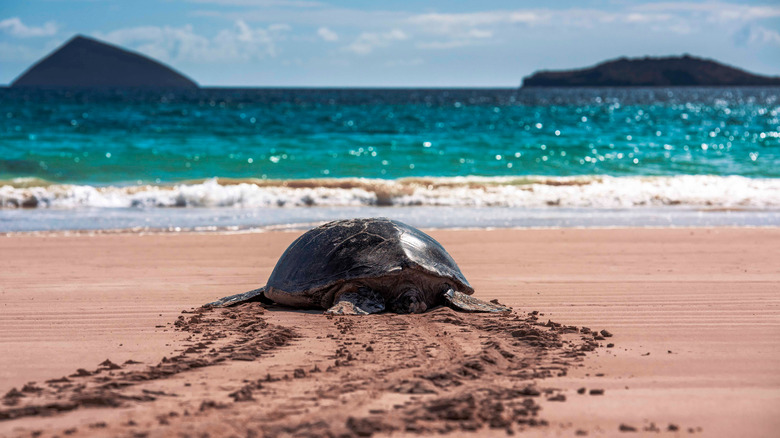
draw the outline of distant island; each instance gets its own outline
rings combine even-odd
[[[552,71],[540,71],[523,79],[522,87],[621,87],[644,86],[763,86],[780,85],[780,77],[760,76],[710,60],[685,55],[680,57],[638,58],[621,58],[604,62],[593,67],[583,69]]]
[[[116,89],[126,88],[141,89],[198,89],[198,84],[169,67],[155,60],[97,40],[80,35],[76,35],[56,50],[35,64],[13,81],[10,87],[17,88],[29,87],[42,88],[71,88]]]
[[[11,88],[162,89],[198,89],[198,84],[175,70],[153,59],[89,37],[76,35],[54,51],[30,67],[11,83]],[[553,71],[543,70],[523,78],[522,87],[592,87],[677,86],[780,86],[780,77],[761,76],[711,60],[684,55],[677,57],[620,58],[604,62],[589,68]]]

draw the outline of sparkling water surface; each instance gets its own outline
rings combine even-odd
[[[505,89],[409,90],[307,89],[206,89],[187,94],[106,93],[0,90],[0,181],[27,176],[58,183],[109,184],[164,183],[217,177],[290,179],[354,177],[393,178],[420,176],[606,175],[619,176],[698,174],[780,178],[780,88],[745,87],[733,89],[710,88],[525,90]]]

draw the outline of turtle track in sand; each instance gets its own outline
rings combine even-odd
[[[13,431],[18,436],[88,435],[147,436],[366,436],[391,432],[405,434],[515,432],[530,427],[545,427],[543,406],[566,397],[545,385],[544,378],[565,375],[568,369],[579,364],[588,353],[599,347],[598,334],[585,329],[541,321],[536,314],[465,314],[442,308],[416,315],[329,316],[252,303],[225,309],[198,309],[184,314],[172,325],[190,335],[180,349],[153,366],[135,363],[116,365],[107,360],[94,371],[80,370],[68,377],[41,384],[30,383],[5,395],[0,419],[19,424]],[[36,429],[29,420],[59,414],[60,419],[54,427]]]

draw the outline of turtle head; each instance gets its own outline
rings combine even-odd
[[[414,284],[410,282],[399,287],[403,291],[389,306],[390,310],[396,313],[422,313],[434,307],[445,304],[445,292],[454,289],[452,285],[446,282],[417,282],[421,284]]]
[[[406,290],[399,295],[390,305],[390,310],[396,313],[400,313],[404,314],[409,313],[422,313],[426,311],[428,307],[426,303],[424,294],[421,290],[413,286],[409,286]]]

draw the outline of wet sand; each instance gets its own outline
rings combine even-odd
[[[529,436],[608,436],[635,431],[668,436],[772,436],[780,426],[780,229],[700,229],[430,231],[454,257],[482,299],[495,299],[514,308],[513,315],[469,315],[442,309],[422,315],[325,318],[320,312],[293,311],[254,304],[223,310],[195,310],[201,303],[263,285],[279,255],[298,233],[62,236],[0,236],[0,396],[0,436],[107,436],[230,435],[243,436],[408,434],[503,435],[522,431]]]

